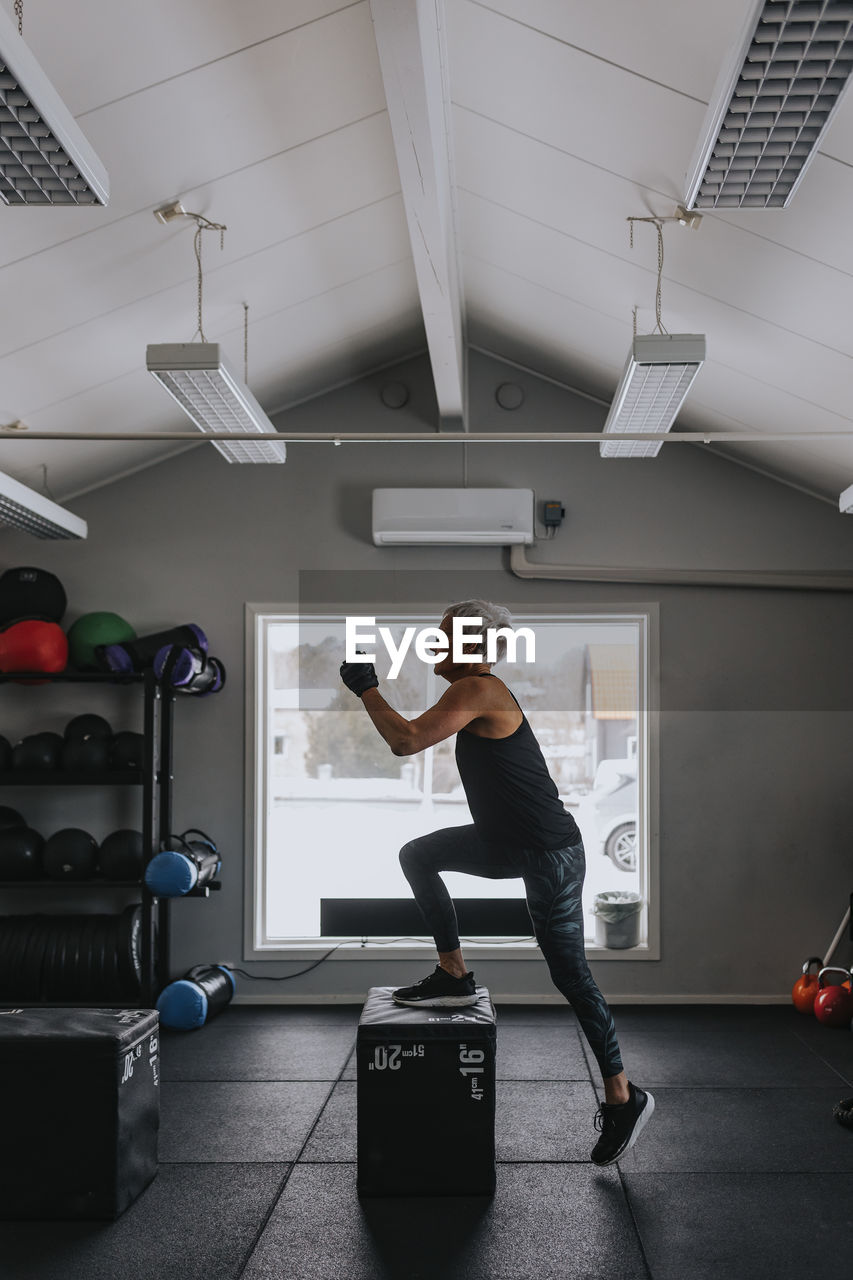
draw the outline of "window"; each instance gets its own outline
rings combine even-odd
[[[254,666],[255,797],[252,953],[258,955],[333,941],[321,928],[322,899],[412,899],[396,855],[405,841],[434,829],[471,822],[455,763],[453,737],[413,757],[394,757],[359,703],[340,683],[338,668],[344,652],[344,616],[250,612]],[[651,908],[650,783],[654,766],[648,706],[650,612],[601,612],[572,615],[514,615],[515,626],[532,627],[536,638],[535,663],[526,662],[522,643],[515,663],[502,662],[493,669],[513,690],[532,725],[563,803],[579,823],[588,856],[584,899],[588,946],[595,950],[594,895],[611,890],[632,890]],[[396,680],[387,679],[391,660],[378,642],[375,661],[384,697],[408,719],[435,703],[446,685],[411,649]],[[444,879],[455,898],[524,898],[521,880],[493,880],[446,872]],[[434,616],[385,616],[375,618],[398,642],[405,626],[435,626]],[[644,909],[641,944],[656,954]]]

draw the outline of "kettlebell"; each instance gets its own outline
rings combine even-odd
[[[847,979],[851,977],[851,971],[835,966],[828,966],[821,969],[818,978],[819,990],[814,1002],[814,1013],[817,1019],[825,1025],[832,1027],[849,1028],[853,1019],[853,991],[842,985],[824,986],[824,976],[832,972],[843,973]]]
[[[811,957],[802,965],[802,975],[795,983],[792,989],[792,1000],[795,1007],[800,1013],[809,1014],[814,1014],[814,1002],[820,988],[817,973],[809,974],[810,967],[815,964],[819,966],[823,964],[821,957]]]

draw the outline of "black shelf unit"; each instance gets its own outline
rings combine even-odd
[[[0,771],[0,786],[55,786],[60,785],[101,787],[106,786],[141,786],[144,781],[144,771],[129,769],[99,772],[66,770],[57,768],[52,770],[14,770]]]
[[[0,787],[108,787],[131,786],[141,789],[143,847],[148,861],[160,848],[162,839],[170,834],[172,823],[172,747],[174,692],[160,685],[152,670],[130,674],[65,672],[52,674],[31,672],[0,673],[0,685],[12,683],[48,686],[66,684],[101,685],[119,687],[135,686],[141,689],[143,700],[144,768],[93,772],[53,770],[8,770],[0,772]],[[45,878],[1,882],[0,889],[17,891],[83,889],[120,889],[135,896],[141,905],[140,961],[141,965],[140,1004],[152,1008],[161,988],[169,981],[169,900],[152,896],[143,879],[139,881],[117,881],[96,876],[88,880],[70,881]],[[80,1001],[81,1008],[92,1002]]]

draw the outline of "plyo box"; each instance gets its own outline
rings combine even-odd
[[[0,1096],[5,1100],[0,1148],[0,1219],[114,1219],[130,1205],[156,1175],[159,1119],[159,1019],[155,1009],[0,1008]]]
[[[477,1004],[459,1008],[418,1008],[395,1004],[391,997],[394,987],[370,987],[357,1031],[357,1190],[363,1196],[460,1195],[492,1195],[496,1184],[494,1135],[496,1016],[487,988],[477,987]]]

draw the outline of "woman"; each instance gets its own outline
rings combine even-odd
[[[443,829],[408,842],[400,852],[400,862],[438,950],[438,964],[431,975],[392,994],[397,1003],[413,1006],[444,1007],[471,1005],[477,1000],[473,973],[468,971],[460,947],[455,910],[439,872],[453,871],[493,878],[522,878],[536,938],[555,984],[573,1008],[602,1073],[605,1098],[594,1118],[601,1135],[590,1156],[597,1165],[613,1164],[630,1149],[655,1109],[652,1095],[629,1081],[623,1068],[612,1015],[591,974],[585,957],[582,895],[586,861],[581,834],[572,816],[564,809],[533,731],[513,694],[482,659],[486,652],[486,630],[512,627],[507,609],[482,600],[471,600],[449,606],[439,627],[449,644],[434,669],[450,686],[432,709],[408,722],[380,695],[374,667],[367,663],[342,663],[341,679],[362,700],[368,715],[395,755],[411,755],[456,734],[456,761],[474,824]],[[453,618],[481,618],[479,638],[466,647],[475,660],[455,663],[451,641]],[[497,634],[496,661],[505,653],[506,640]],[[466,634],[477,637],[477,629],[469,622]]]

